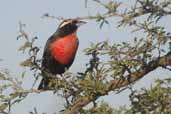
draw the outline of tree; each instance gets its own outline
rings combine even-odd
[[[116,17],[120,19],[117,27],[128,27],[133,28],[133,33],[138,32],[142,32],[144,35],[139,38],[137,35],[131,43],[125,42],[117,44],[111,44],[107,41],[96,43],[92,43],[91,46],[85,49],[85,54],[91,57],[88,64],[86,65],[87,69],[83,72],[80,72],[76,75],[68,72],[64,73],[63,78],[58,78],[50,79],[49,89],[53,89],[54,93],[58,93],[63,96],[66,100],[66,110],[59,112],[62,114],[74,114],[78,113],[85,114],[120,114],[124,113],[128,114],[137,113],[154,113],[152,114],[161,113],[167,114],[171,112],[171,97],[170,95],[171,77],[163,80],[156,80],[156,85],[148,89],[143,89],[140,91],[132,90],[131,87],[134,83],[149,73],[160,67],[164,69],[170,70],[171,60],[171,45],[170,41],[171,37],[171,33],[166,30],[164,26],[160,25],[159,22],[164,18],[171,15],[170,7],[171,1],[167,0],[163,1],[155,0],[135,0],[135,3],[130,7],[123,7],[124,2],[118,2],[110,0],[105,2],[98,0],[93,0],[91,1],[85,0],[85,5],[89,2],[96,2],[106,10],[106,13],[100,13],[93,16],[77,17],[77,19],[97,20],[96,21],[101,29],[104,24],[111,24],[107,19]],[[8,72],[0,72],[0,78],[1,82],[0,89],[0,98],[1,102],[0,109],[0,113],[8,114],[7,109],[10,109],[12,105],[24,99],[29,94],[43,92],[35,89],[26,90],[21,86],[21,82],[10,77]],[[24,24],[20,23],[20,34],[17,39],[24,39],[25,43],[21,46],[19,50],[26,53],[29,53],[29,57],[21,63],[21,67],[26,67],[33,72],[36,80],[41,76],[40,72],[42,69],[40,64],[41,60],[38,56],[39,52],[39,47],[35,45],[37,37],[29,38],[23,28]],[[112,109],[107,103],[97,103],[96,100],[100,97],[106,95],[111,91],[121,92],[126,89],[130,89],[132,92],[129,97],[130,97],[131,104],[129,108]],[[4,95],[4,91],[10,88],[12,89],[9,95]],[[50,18],[63,19],[46,14],[43,16]],[[37,114],[36,108],[32,114]],[[48,77],[53,74],[46,73]],[[89,108],[85,106],[92,103]],[[59,93],[59,90],[63,92]],[[24,76],[23,72],[22,76]]]

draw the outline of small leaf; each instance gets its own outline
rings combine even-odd
[[[96,22],[101,22],[99,21],[104,20],[104,18],[98,13],[96,17]]]
[[[33,111],[29,112],[31,114],[38,114],[38,112],[36,108],[34,107]],[[43,114],[45,114],[44,112]]]
[[[19,48],[19,51],[23,51],[23,52],[28,48],[32,46],[32,43],[30,42],[26,42],[24,45]]]
[[[29,59],[27,59],[20,64],[22,67],[31,67],[32,66],[32,62],[30,57]]]
[[[11,98],[9,99],[13,99],[21,95],[17,92],[13,93],[11,93],[10,96]]]
[[[24,78],[26,71],[23,71],[21,75],[22,79]]]
[[[104,24],[104,22],[103,20],[100,24],[99,28],[100,26],[100,30]]]
[[[0,80],[5,80],[6,78],[4,74],[0,72]]]
[[[0,95],[0,99],[4,99],[5,97],[5,95]]]
[[[6,103],[4,103],[0,105],[0,111],[4,111],[8,106],[8,104]]]

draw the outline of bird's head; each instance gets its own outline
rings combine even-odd
[[[65,19],[67,20],[63,20],[58,27],[57,31],[58,33],[58,35],[63,36],[65,36],[69,34],[75,33],[80,26],[86,23],[86,22],[80,20],[74,19]]]

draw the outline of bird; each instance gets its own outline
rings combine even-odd
[[[77,37],[77,31],[80,26],[86,23],[87,22],[76,19],[64,19],[59,25],[57,29],[50,37],[47,41],[45,45],[43,54],[41,66],[43,70],[47,72],[52,74],[54,76],[58,74],[60,75],[64,73],[73,63],[79,45],[79,41]],[[39,85],[38,89],[41,90],[46,90],[48,87],[49,82],[48,78],[50,78],[51,77],[43,76],[43,72],[42,75],[43,77]]]

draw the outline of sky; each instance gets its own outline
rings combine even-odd
[[[0,48],[0,57],[3,61],[0,62],[0,69],[4,69],[6,68],[10,71],[11,75],[16,78],[20,78],[21,73],[24,69],[19,66],[20,62],[28,56],[17,51],[23,42],[22,40],[17,41],[16,39],[19,34],[19,22],[25,23],[26,27],[25,29],[28,34],[30,38],[37,36],[38,38],[37,45],[41,47],[40,57],[41,57],[44,45],[49,36],[50,36],[55,32],[58,25],[59,25],[59,21],[53,19],[45,18],[41,18],[43,14],[48,13],[54,16],[61,16],[67,18],[71,18],[80,16],[84,16],[96,14],[99,12],[104,12],[105,10],[101,7],[97,7],[97,4],[92,2],[88,4],[88,8],[85,8],[84,0],[0,0]],[[88,61],[89,57],[85,56],[83,50],[90,45],[90,42],[94,42],[94,43],[106,40],[117,43],[124,41],[130,41],[135,35],[131,34],[131,30],[122,28],[116,28],[117,19],[110,19],[111,25],[106,25],[101,29],[99,29],[98,24],[94,21],[88,21],[88,23],[80,28],[77,34],[80,42],[79,49],[74,63],[70,69],[71,72],[76,73],[85,70],[85,65]],[[29,114],[28,112],[33,110],[35,106],[39,112],[45,112],[49,113],[57,112],[63,109],[64,100],[51,92],[44,92],[39,94],[31,94],[24,100],[20,103],[15,105],[12,109],[11,114]],[[107,96],[101,97],[100,100],[103,100],[109,103],[113,108],[118,107],[125,104],[129,104],[129,91],[125,90],[120,94],[116,94],[112,92]],[[151,87],[150,86],[154,79],[163,78],[171,74],[167,71],[160,69],[149,74],[134,85],[135,88]],[[25,77],[23,87],[29,89],[33,83],[32,73],[28,72]],[[167,24],[168,19],[163,20],[161,24],[165,25],[167,29],[171,29]],[[130,0],[131,2],[126,1],[126,5],[129,5],[134,0]]]

